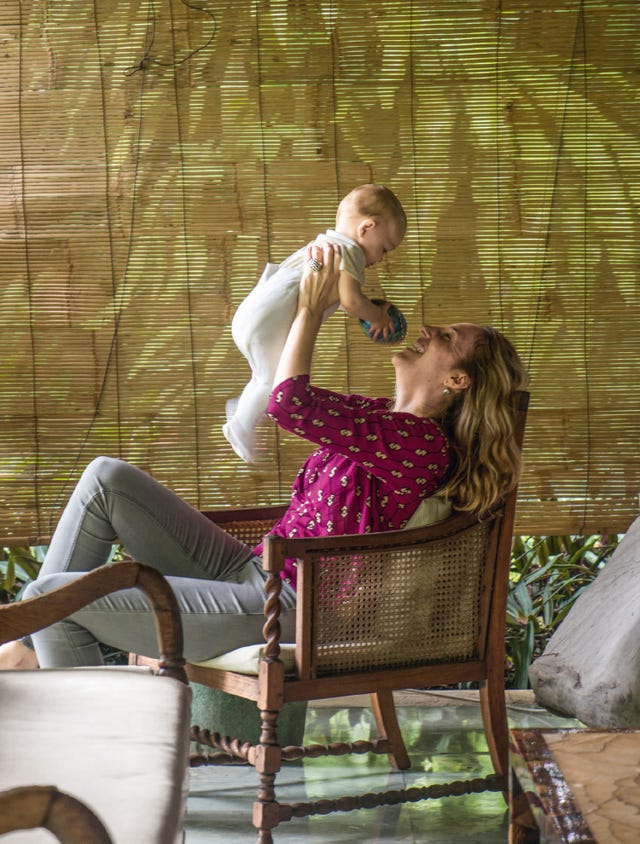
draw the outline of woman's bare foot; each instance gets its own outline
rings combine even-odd
[[[9,669],[34,669],[39,667],[35,652],[19,641],[13,641],[0,645],[0,670]]]

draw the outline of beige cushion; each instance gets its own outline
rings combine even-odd
[[[262,659],[266,644],[259,644],[241,647],[221,655],[195,664],[208,668],[215,668],[250,675],[257,675],[259,662]],[[295,673],[295,643],[280,643],[281,650],[280,657],[284,665],[285,673]]]
[[[452,511],[451,504],[441,495],[435,494],[422,501],[408,522],[405,529],[421,527],[442,521],[450,516]]]
[[[0,672],[0,790],[23,785],[53,785],[86,803],[101,819],[116,844],[172,844],[182,842],[187,790],[191,690],[174,679],[154,676],[147,671],[94,668]],[[50,844],[53,836],[43,829],[28,832],[29,844]],[[25,842],[24,833],[10,833],[2,837],[2,844]]]

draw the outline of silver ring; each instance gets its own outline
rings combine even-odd
[[[314,258],[310,258],[307,263],[310,268],[314,271],[317,272],[322,268],[323,264],[316,259]]]

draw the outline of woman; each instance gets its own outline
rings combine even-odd
[[[527,375],[512,345],[495,330],[461,322],[444,328],[423,325],[416,343],[392,356],[397,380],[394,400],[346,396],[313,387],[309,380],[313,351],[330,291],[338,273],[340,255],[329,245],[311,248],[311,257],[323,265],[319,272],[308,268],[301,285],[298,307],[278,368],[268,411],[277,424],[320,446],[305,462],[294,484],[290,507],[272,531],[284,536],[374,532],[402,528],[423,499],[437,491],[444,492],[456,508],[480,512],[492,506],[519,477],[519,454],[512,442],[511,392],[527,384]],[[253,549],[234,539],[149,476],[123,461],[100,457],[86,468],[59,522],[38,579],[27,588],[26,597],[36,596],[104,563],[117,537],[134,558],[153,565],[169,578],[181,608],[186,658],[195,662],[261,640],[265,578],[259,548]],[[0,667],[28,667],[37,662],[44,667],[101,664],[99,642],[150,656],[157,655],[153,621],[148,606],[137,590],[127,590],[102,598],[67,619],[33,635],[34,654],[24,642],[14,642],[0,648]],[[284,641],[295,638],[295,565],[289,560],[283,573],[281,626]]]

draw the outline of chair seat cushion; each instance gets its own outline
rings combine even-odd
[[[172,844],[182,841],[187,791],[191,690],[176,680],[143,672],[115,668],[0,671],[0,790],[23,785],[53,785],[86,803],[104,823],[116,844],[139,841],[148,844]],[[29,832],[29,844],[51,842],[51,834],[43,830]],[[23,833],[10,833],[2,838],[3,843],[23,841]],[[154,806],[153,811],[144,811],[141,806]]]
[[[194,664],[207,668],[213,668],[251,675],[257,675],[259,663],[263,656],[266,645],[262,643],[238,648],[213,658],[195,663]],[[280,643],[281,650],[280,657],[284,665],[285,674],[295,674],[295,643]]]

